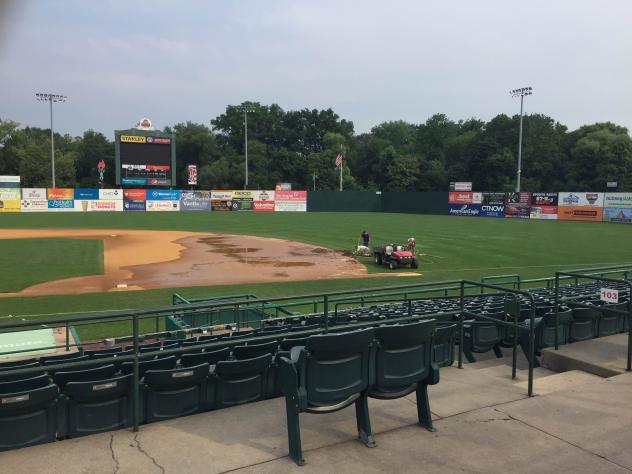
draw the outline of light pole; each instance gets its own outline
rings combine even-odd
[[[36,97],[38,101],[44,102],[48,102],[50,106],[50,120],[51,142],[51,159],[52,171],[51,169],[52,177],[52,188],[56,188],[55,179],[55,154],[54,143],[53,120],[53,102],[63,102],[67,101],[67,96],[57,94],[43,93],[36,93]]]
[[[248,107],[241,107],[241,110],[244,114],[244,118],[245,140],[244,144],[245,158],[245,178],[244,189],[248,188],[249,181],[248,170],[248,138],[247,117],[247,113],[252,113],[255,111],[254,108]]]
[[[521,153],[522,143],[523,121],[523,102],[524,96],[532,94],[532,87],[524,87],[516,89],[510,91],[511,97],[520,97],[520,121],[519,132],[518,155],[517,180],[516,187],[516,192],[520,192],[521,172]]]

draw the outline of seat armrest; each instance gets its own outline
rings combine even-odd
[[[305,346],[295,346],[291,348],[290,353],[290,360],[292,364],[297,364],[299,361],[301,353],[305,348]]]
[[[433,362],[430,367],[430,372],[428,376],[428,382],[426,382],[430,385],[434,385],[439,383],[440,379],[440,370],[438,364]]]

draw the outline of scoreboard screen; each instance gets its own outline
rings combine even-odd
[[[125,186],[171,186],[173,167],[175,159],[174,150],[174,139],[170,136],[143,135],[137,134],[126,134],[122,132],[117,135],[117,184]]]

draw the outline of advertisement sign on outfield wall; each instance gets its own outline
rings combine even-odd
[[[253,191],[253,212],[274,212],[275,208],[275,191]]]
[[[21,193],[19,188],[0,188],[0,201],[10,200],[15,201],[20,201],[21,197]]]
[[[211,191],[211,199],[212,209],[215,211],[232,211],[232,191]]]
[[[47,200],[55,200],[66,201],[74,199],[74,189],[66,188],[47,188]]]
[[[632,193],[606,193],[604,199],[604,208],[632,208]]]
[[[530,219],[553,220],[558,220],[558,206],[532,206],[530,210]]]
[[[125,200],[124,199],[123,204],[124,211],[142,211],[142,212],[146,211],[146,201],[144,200]]]
[[[21,201],[19,200],[0,200],[0,212],[20,212],[21,208]]]
[[[65,211],[74,210],[74,200],[63,200],[57,199],[59,200],[48,200],[48,211]]]
[[[558,206],[558,193],[550,192],[545,193],[543,192],[535,192],[531,194],[531,206]]]
[[[604,193],[594,192],[560,192],[559,195],[558,206],[584,207],[603,207],[604,199]]]
[[[275,191],[275,211],[282,212],[307,212],[307,191]]]
[[[551,193],[535,192],[531,194],[531,204],[530,217],[531,219],[552,220],[558,220],[558,193]]]
[[[620,208],[608,207],[603,209],[603,222],[624,223],[632,223],[632,207]]]
[[[171,212],[180,210],[180,200],[146,200],[146,211],[150,212],[151,211],[165,211],[163,212],[171,211]]]
[[[481,204],[449,204],[449,214],[456,216],[466,216],[473,217],[480,216],[481,210]]]
[[[84,212],[118,212],[123,211],[123,200],[74,200],[74,210]]]
[[[22,188],[21,193],[21,198],[31,200],[47,200],[47,188]]]
[[[601,221],[603,218],[603,211],[604,193],[580,192],[560,192],[558,202],[558,218],[561,220]]]
[[[94,189],[76,188],[74,191],[74,200],[99,200],[99,189]]]
[[[504,193],[494,192],[482,192],[482,199],[481,210],[479,215],[483,217],[495,217],[499,218],[504,217],[505,212],[505,208],[504,201],[505,197]]]
[[[123,192],[125,200],[134,201],[145,201],[147,198],[147,191],[144,189],[125,189]]]
[[[181,191],[180,202],[180,211],[212,211],[211,200],[211,191]]]
[[[531,193],[525,192],[510,192],[506,193],[505,202],[505,218],[517,218],[528,219],[530,216]]]
[[[99,200],[123,200],[123,189],[99,189]]]
[[[157,201],[161,200],[168,201],[180,201],[180,190],[147,190],[146,195],[146,200],[151,201]]]
[[[481,204],[483,197],[483,193],[479,192],[449,192],[449,204]]]
[[[232,211],[253,211],[253,191],[245,190],[232,190]]]
[[[48,211],[48,200],[44,199],[23,199],[20,203],[21,212],[43,212]]]

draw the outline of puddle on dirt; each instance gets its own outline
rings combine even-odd
[[[288,274],[284,272],[277,272],[272,274],[275,276],[278,277],[289,277],[289,274]]]
[[[312,262],[277,262],[273,265],[276,267],[302,267],[313,266],[316,264]]]
[[[315,248],[310,251],[315,254],[320,254],[329,253],[330,251],[330,250],[323,248]]]

